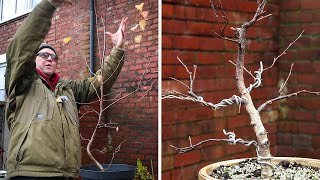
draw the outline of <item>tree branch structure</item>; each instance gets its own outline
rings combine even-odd
[[[261,175],[261,179],[271,179],[274,169],[271,164],[270,143],[267,135],[267,131],[262,123],[261,117],[259,113],[269,104],[284,99],[303,93],[318,95],[320,95],[320,92],[301,90],[290,94],[284,95],[282,91],[290,77],[293,66],[292,64],[288,77],[281,86],[279,91],[280,95],[278,97],[268,100],[257,108],[255,107],[250,94],[253,89],[260,87],[262,83],[262,76],[263,72],[273,67],[280,57],[286,54],[286,52],[302,35],[304,32],[303,30],[298,37],[291,43],[287,47],[281,54],[274,58],[272,64],[264,69],[263,62],[260,62],[260,66],[258,70],[254,71],[254,76],[250,71],[245,68],[245,56],[247,41],[246,36],[247,30],[255,24],[255,23],[271,16],[271,14],[266,15],[264,10],[267,0],[258,0],[256,12],[251,20],[242,24],[239,28],[230,28],[235,31],[235,35],[236,39],[232,39],[225,36],[224,32],[229,22],[223,10],[221,0],[217,0],[219,3],[219,9],[225,22],[222,28],[220,25],[219,16],[216,7],[217,7],[212,0],[210,0],[212,10],[215,18],[218,24],[219,33],[213,31],[216,35],[225,40],[234,42],[238,44],[238,49],[236,62],[228,61],[236,66],[236,74],[235,79],[239,95],[234,95],[215,104],[204,100],[202,96],[196,94],[193,87],[197,66],[193,65],[193,72],[189,70],[187,66],[178,58],[177,59],[184,67],[189,76],[189,80],[188,84],[176,78],[170,77],[170,79],[179,83],[187,88],[187,94],[172,90],[163,90],[166,94],[162,95],[162,99],[176,99],[193,101],[198,103],[213,110],[219,110],[220,108],[235,104],[239,106],[243,105],[249,115],[253,129],[257,139],[256,141],[246,141],[242,139],[236,139],[234,132],[226,132],[223,129],[223,133],[229,137],[226,139],[209,139],[193,144],[189,136],[189,146],[181,148],[171,145],[174,149],[180,153],[184,153],[191,150],[200,145],[212,141],[222,141],[227,142],[230,144],[234,144],[238,143],[248,146],[252,145],[256,147],[258,161],[262,166]],[[244,78],[244,70],[254,79],[253,83],[246,86]]]
[[[143,67],[145,68],[141,76],[139,75],[135,83],[137,87],[129,92],[122,91],[117,93],[110,92],[112,93],[105,92],[104,85],[114,74],[120,67],[120,62],[123,61],[123,56],[110,76],[106,78],[103,78],[104,67],[103,65],[106,58],[106,27],[103,18],[100,18],[103,30],[103,44],[100,43],[100,38],[99,33],[96,33],[97,37],[99,56],[101,68],[100,69],[102,73],[98,78],[99,80],[99,88],[101,89],[96,88],[93,82],[91,82],[92,87],[96,94],[97,100],[88,103],[84,103],[76,102],[77,105],[88,105],[99,104],[99,110],[97,110],[92,107],[83,107],[84,111],[79,118],[80,119],[89,113],[93,113],[98,116],[98,119],[90,138],[85,138],[80,134],[81,139],[87,142],[86,147],[86,151],[91,160],[94,162],[101,171],[108,171],[113,160],[115,156],[120,150],[122,145],[127,139],[121,142],[118,146],[113,153],[110,164],[106,170],[103,167],[93,155],[92,152],[96,151],[100,153],[106,153],[109,148],[105,147],[101,150],[95,149],[91,149],[94,140],[97,135],[97,131],[101,128],[114,129],[117,133],[119,130],[118,123],[110,121],[112,120],[110,118],[109,122],[103,122],[104,112],[117,103],[131,96],[138,92],[143,92],[144,94],[136,98],[140,101],[144,99],[153,87],[156,81],[155,77],[156,77],[157,72],[150,72],[149,66],[152,59],[150,58]],[[89,70],[90,70],[89,65],[83,52],[80,49],[80,54],[84,59]],[[96,11],[96,23],[98,23],[98,16]],[[146,73],[152,74],[146,79]],[[92,72],[89,73],[96,75]],[[122,34],[124,36],[123,31]]]

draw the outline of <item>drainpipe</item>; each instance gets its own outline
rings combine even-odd
[[[94,20],[95,14],[95,4],[94,6],[95,0],[90,0],[90,68],[91,76],[94,76],[94,46],[94,38],[95,22],[95,18]]]

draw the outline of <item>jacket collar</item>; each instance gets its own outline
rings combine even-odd
[[[53,73],[53,74],[49,79],[45,76],[43,72],[37,68],[36,69],[37,73],[41,76],[50,87],[53,91],[54,91],[57,84],[60,78],[60,77],[57,73]]]

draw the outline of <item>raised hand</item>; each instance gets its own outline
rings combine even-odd
[[[126,17],[124,18],[122,18],[120,25],[117,31],[113,34],[109,32],[106,32],[107,35],[111,37],[111,40],[114,45],[119,48],[124,48],[125,42],[125,38],[124,40],[125,34],[125,30],[127,23],[128,18]]]

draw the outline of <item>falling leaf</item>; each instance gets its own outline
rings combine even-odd
[[[138,29],[136,28],[140,25],[138,24],[137,24],[129,30],[134,31],[136,29]]]
[[[145,21],[147,16],[148,16],[148,11],[144,11],[142,12],[139,13],[144,17]]]
[[[116,127],[116,132],[120,131],[119,130],[119,127]]]
[[[135,38],[135,43],[139,44],[140,42],[141,44],[142,35],[137,35]]]
[[[147,21],[145,20],[140,20],[139,23],[140,29],[144,31],[146,29]]]
[[[141,13],[143,11],[143,7],[144,3],[142,3],[138,5],[135,5],[136,10],[137,8]]]
[[[67,37],[63,39],[63,44],[67,45],[71,40],[71,37]]]

